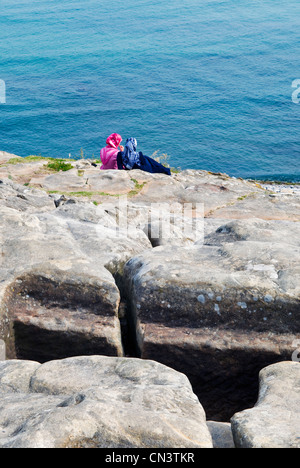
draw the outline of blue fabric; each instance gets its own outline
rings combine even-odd
[[[127,139],[123,155],[123,163],[126,169],[130,170],[133,169],[134,165],[139,165],[140,163],[140,157],[136,150],[137,148],[137,142],[135,138],[130,138],[128,139]]]
[[[118,169],[120,170],[124,169],[127,170],[138,169],[146,172],[153,173],[163,173],[168,175],[172,175],[170,169],[165,167],[161,164],[153,159],[145,155],[141,152],[137,153],[137,142],[135,138],[129,138],[126,142],[124,152],[119,152],[117,157]]]
[[[153,173],[163,173],[171,176],[171,172],[169,168],[164,167],[164,166],[153,159],[147,156],[140,153],[140,162],[139,169],[140,169],[146,172]]]

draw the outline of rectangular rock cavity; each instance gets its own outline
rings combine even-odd
[[[120,322],[118,318],[118,312],[120,299],[118,289],[114,283],[110,284],[97,278],[82,277],[82,281],[76,277],[69,280],[53,272],[50,274],[27,274],[17,279],[7,288],[3,307],[9,324],[6,331],[6,341],[9,342],[7,358],[14,358],[32,360],[40,362],[80,355],[94,355],[123,356]]]

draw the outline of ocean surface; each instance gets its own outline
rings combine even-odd
[[[98,157],[109,133],[118,132],[123,138],[136,137],[139,150],[150,156],[157,151],[157,155],[168,154],[170,166],[222,172],[238,177],[300,182],[300,103],[300,18],[300,0],[125,0],[86,0],[82,1],[50,0],[0,0],[0,79],[6,84],[6,103],[0,103],[0,150],[22,156],[37,155],[56,157]]]

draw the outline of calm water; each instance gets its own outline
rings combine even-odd
[[[233,176],[283,179],[300,182],[300,105],[292,102],[292,82],[300,77],[300,0],[159,0],[88,0],[82,1],[50,0],[0,0],[0,78],[6,82],[6,104],[0,104],[0,149],[23,156],[34,154],[56,157],[78,156],[82,147],[86,156],[97,156],[109,133],[118,132],[125,138],[132,136],[137,138],[140,150],[149,155],[156,151],[169,154],[171,166],[226,172]]]

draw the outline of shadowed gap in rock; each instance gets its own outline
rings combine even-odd
[[[82,333],[69,331],[49,330],[35,326],[31,324],[24,324],[20,322],[14,322],[14,337],[15,347],[14,352],[17,359],[37,361],[43,363],[53,360],[62,359],[70,357],[85,355],[99,355],[116,356],[115,348],[108,343],[103,337],[95,337]]]
[[[219,351],[215,349],[206,350],[185,349],[148,343],[141,358],[155,360],[187,375],[194,391],[202,405],[206,413],[207,420],[229,422],[232,416],[236,413],[252,407],[256,404],[259,390],[259,372],[265,367],[283,360],[289,360],[290,356],[279,356],[271,352],[258,352],[239,349],[235,350]]]

